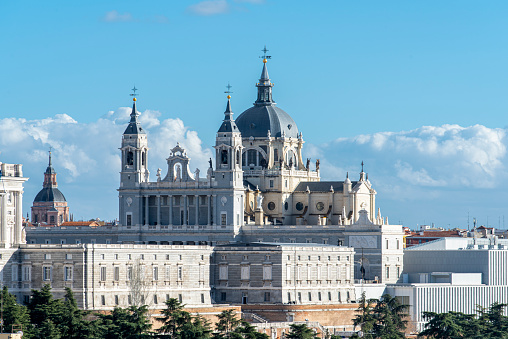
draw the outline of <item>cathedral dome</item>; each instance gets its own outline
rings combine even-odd
[[[254,106],[242,113],[236,120],[236,124],[241,133],[243,138],[254,137],[267,137],[269,130],[272,137],[282,137],[283,134],[288,137],[298,138],[298,129],[294,120],[283,110],[275,106],[277,104],[273,101],[272,94],[273,83],[270,82],[265,58],[263,61],[263,68],[259,82],[255,85],[258,89],[258,96]]]
[[[248,109],[238,116],[235,122],[242,135],[243,138],[250,137],[266,137],[269,130],[272,137],[281,137],[283,133],[288,137],[298,138],[298,128],[295,122],[288,113],[277,107],[273,104],[269,105],[256,105]]]
[[[34,200],[34,204],[36,202],[66,202],[66,200],[64,196],[58,188],[50,187],[45,187],[38,193]]]

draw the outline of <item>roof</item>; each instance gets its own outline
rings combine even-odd
[[[69,221],[61,224],[60,226],[100,226],[100,224],[96,221]]]
[[[134,100],[132,111],[130,115],[131,119],[124,133],[125,134],[146,134],[144,130],[142,128],[137,118],[139,114],[137,111],[136,107],[136,103]]]
[[[308,187],[311,192],[329,192],[332,186],[335,192],[343,192],[343,187],[344,181],[320,181],[318,182],[300,182],[294,191],[297,192],[305,192]],[[357,181],[352,181],[352,188],[357,184]]]
[[[226,110],[224,113],[225,117],[221,126],[218,131],[218,133],[223,132],[239,132],[239,131],[235,122],[233,118],[232,117],[233,113],[231,109],[231,106],[229,98],[228,100]]]
[[[58,188],[50,187],[45,187],[38,193],[34,200],[34,204],[36,202],[66,202],[66,200],[64,196],[60,191]]]
[[[248,137],[267,137],[268,132],[269,130],[272,137],[282,137],[283,132],[286,137],[298,138],[298,128],[295,122],[289,114],[272,104],[273,105],[256,105],[243,112],[235,121],[241,133],[243,138]]]
[[[414,234],[407,237],[419,237],[432,238],[453,237],[463,237],[462,233],[460,231],[454,230],[456,231],[424,231],[423,234]]]

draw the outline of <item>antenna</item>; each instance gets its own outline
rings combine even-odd
[[[264,49],[260,50],[264,53],[262,57],[261,55],[260,58],[265,59],[271,59],[271,56],[270,56],[266,54],[269,50],[265,47],[267,46],[265,44]]]
[[[227,90],[223,93],[231,94],[229,93],[233,93],[231,90],[231,89],[233,86],[232,87],[228,81],[228,85],[226,86]]]
[[[132,88],[133,93],[129,95],[135,97],[139,94],[136,94],[136,90],[137,92],[138,90],[135,86],[134,84],[133,90]]]

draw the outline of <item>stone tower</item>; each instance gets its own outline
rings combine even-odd
[[[56,179],[56,172],[52,166],[51,150],[49,153],[49,163],[44,175],[43,189],[38,193],[33,202],[32,211],[32,224],[42,223],[51,226],[59,226],[64,222],[69,221],[69,207],[67,206],[67,202],[64,196],[58,188],[58,185]]]

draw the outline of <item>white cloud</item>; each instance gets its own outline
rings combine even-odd
[[[115,10],[114,10],[107,12],[102,19],[105,22],[129,22],[134,21],[134,20],[133,16],[129,13],[127,12],[122,14]]]
[[[53,148],[53,164],[58,174],[58,180],[60,188],[68,200],[72,213],[76,213],[77,218],[99,217],[109,219],[117,217],[117,191],[119,181],[121,136],[127,125],[131,108],[123,107],[104,115],[95,122],[87,123],[78,122],[68,115],[62,114],[38,120],[30,120],[11,118],[0,119],[0,162],[23,164],[24,176],[31,178],[25,185],[24,206],[25,213],[29,210],[33,199],[42,186],[43,173],[47,165],[49,146]],[[166,160],[172,147],[178,142],[187,149],[191,160],[191,169],[200,168],[202,173],[206,173],[207,161],[212,155],[211,149],[202,147],[202,143],[196,132],[191,130],[179,119],[160,119],[161,114],[157,111],[145,110],[139,117],[140,122],[148,134],[150,151],[148,156],[148,163],[152,181],[158,168],[162,168],[164,176],[167,170]]]
[[[188,11],[196,15],[207,16],[221,14],[225,13],[229,11],[229,3],[225,0],[206,0],[190,6],[188,7]]]
[[[333,163],[333,158],[327,155],[339,153],[350,155],[371,161],[374,161],[392,175],[396,175],[398,179],[412,185],[423,186],[442,186],[457,187],[465,185],[471,187],[495,186],[494,179],[506,174],[505,162],[506,150],[506,130],[497,128],[490,128],[480,125],[465,127],[457,125],[443,125],[441,126],[424,126],[415,130],[398,132],[382,132],[369,135],[362,135],[350,138],[340,138],[322,147],[320,153]]]

